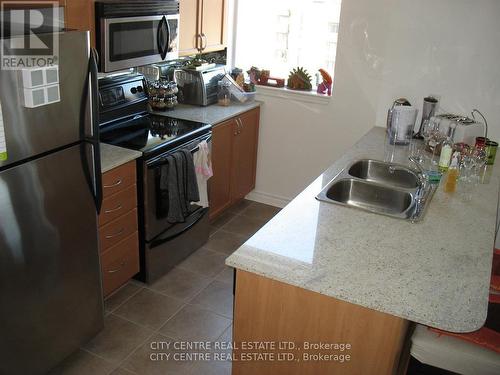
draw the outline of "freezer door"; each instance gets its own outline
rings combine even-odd
[[[88,104],[88,83],[90,50],[88,32],[79,32],[75,31],[41,35],[40,38],[52,38],[54,34],[59,40],[59,81],[60,101],[54,103],[32,108],[27,108],[24,103],[24,87],[26,83],[22,78],[22,72],[15,70],[0,70],[0,98],[7,149],[7,160],[0,160],[0,168],[12,163],[77,142],[85,135],[91,134],[91,128]],[[10,46],[10,40],[6,39],[0,41]]]
[[[0,374],[17,375],[44,374],[103,328],[103,308],[98,250],[97,219],[95,204],[89,186],[89,178],[84,166],[88,164],[82,156],[89,152],[88,145],[81,144],[0,172]]]

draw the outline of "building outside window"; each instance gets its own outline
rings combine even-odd
[[[319,68],[325,69],[333,76],[338,36],[341,0],[238,0],[237,16],[235,22],[235,53],[234,60],[235,66],[247,70],[252,66],[271,71],[271,76],[287,79],[290,69],[299,66],[305,67],[313,78],[313,86],[316,82],[315,76]]]

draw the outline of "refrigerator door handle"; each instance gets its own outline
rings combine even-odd
[[[98,71],[97,52],[91,47],[90,54],[89,67],[90,79],[89,83],[90,93],[91,119],[91,123],[92,127],[91,131],[91,135],[85,138],[85,143],[92,145],[92,156],[93,162],[92,169],[93,175],[90,181],[90,187],[93,194],[97,212],[99,214],[102,206],[103,195],[100,151],[99,136],[99,114],[98,105],[99,101],[98,90],[98,84],[97,75]],[[89,171],[89,164],[87,160],[87,154],[85,151],[82,156],[82,162],[86,171]]]

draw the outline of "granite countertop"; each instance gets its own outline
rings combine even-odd
[[[104,173],[128,162],[136,159],[142,156],[141,152],[120,147],[103,143],[100,143],[101,159],[101,167],[102,173]]]
[[[227,265],[302,288],[427,325],[454,332],[468,332],[476,330],[482,326],[486,318],[499,187],[500,161],[494,166],[487,169],[484,183],[477,187],[471,200],[466,202],[460,193],[448,194],[439,186],[422,221],[416,224],[339,205],[316,201],[315,197],[334,176],[353,161],[361,158],[388,159],[388,151],[384,150],[385,128],[373,128],[354,146],[251,238],[226,260]],[[391,160],[407,164],[406,154],[396,151]]]
[[[150,113],[181,119],[207,123],[214,125],[252,109],[259,107],[261,103],[253,100],[252,102],[240,103],[231,102],[231,105],[227,106],[220,106],[216,104],[210,105],[205,107],[182,104],[177,105],[173,111],[150,111]]]

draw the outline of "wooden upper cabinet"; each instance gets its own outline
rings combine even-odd
[[[242,199],[255,188],[257,154],[259,119],[259,107],[240,115],[235,119],[236,123],[237,134],[234,138],[233,154],[234,164],[233,162],[232,195],[232,201],[236,202]]]
[[[224,49],[225,45],[227,2],[226,0],[180,0],[180,50],[179,52],[180,56],[184,56],[196,54],[200,50],[204,50],[201,52],[210,52]]]
[[[205,52],[221,50],[225,48],[225,32],[226,0],[202,0],[202,22],[201,26],[202,46]]]
[[[198,0],[181,0],[179,4],[180,8],[179,13],[180,17],[179,44],[179,53],[182,55],[190,55],[197,54],[200,43],[200,38],[198,34],[199,24],[201,21],[198,9]]]
[[[95,47],[95,31],[94,0],[65,0],[65,24],[66,28],[83,31],[90,30],[90,42],[92,47]]]

